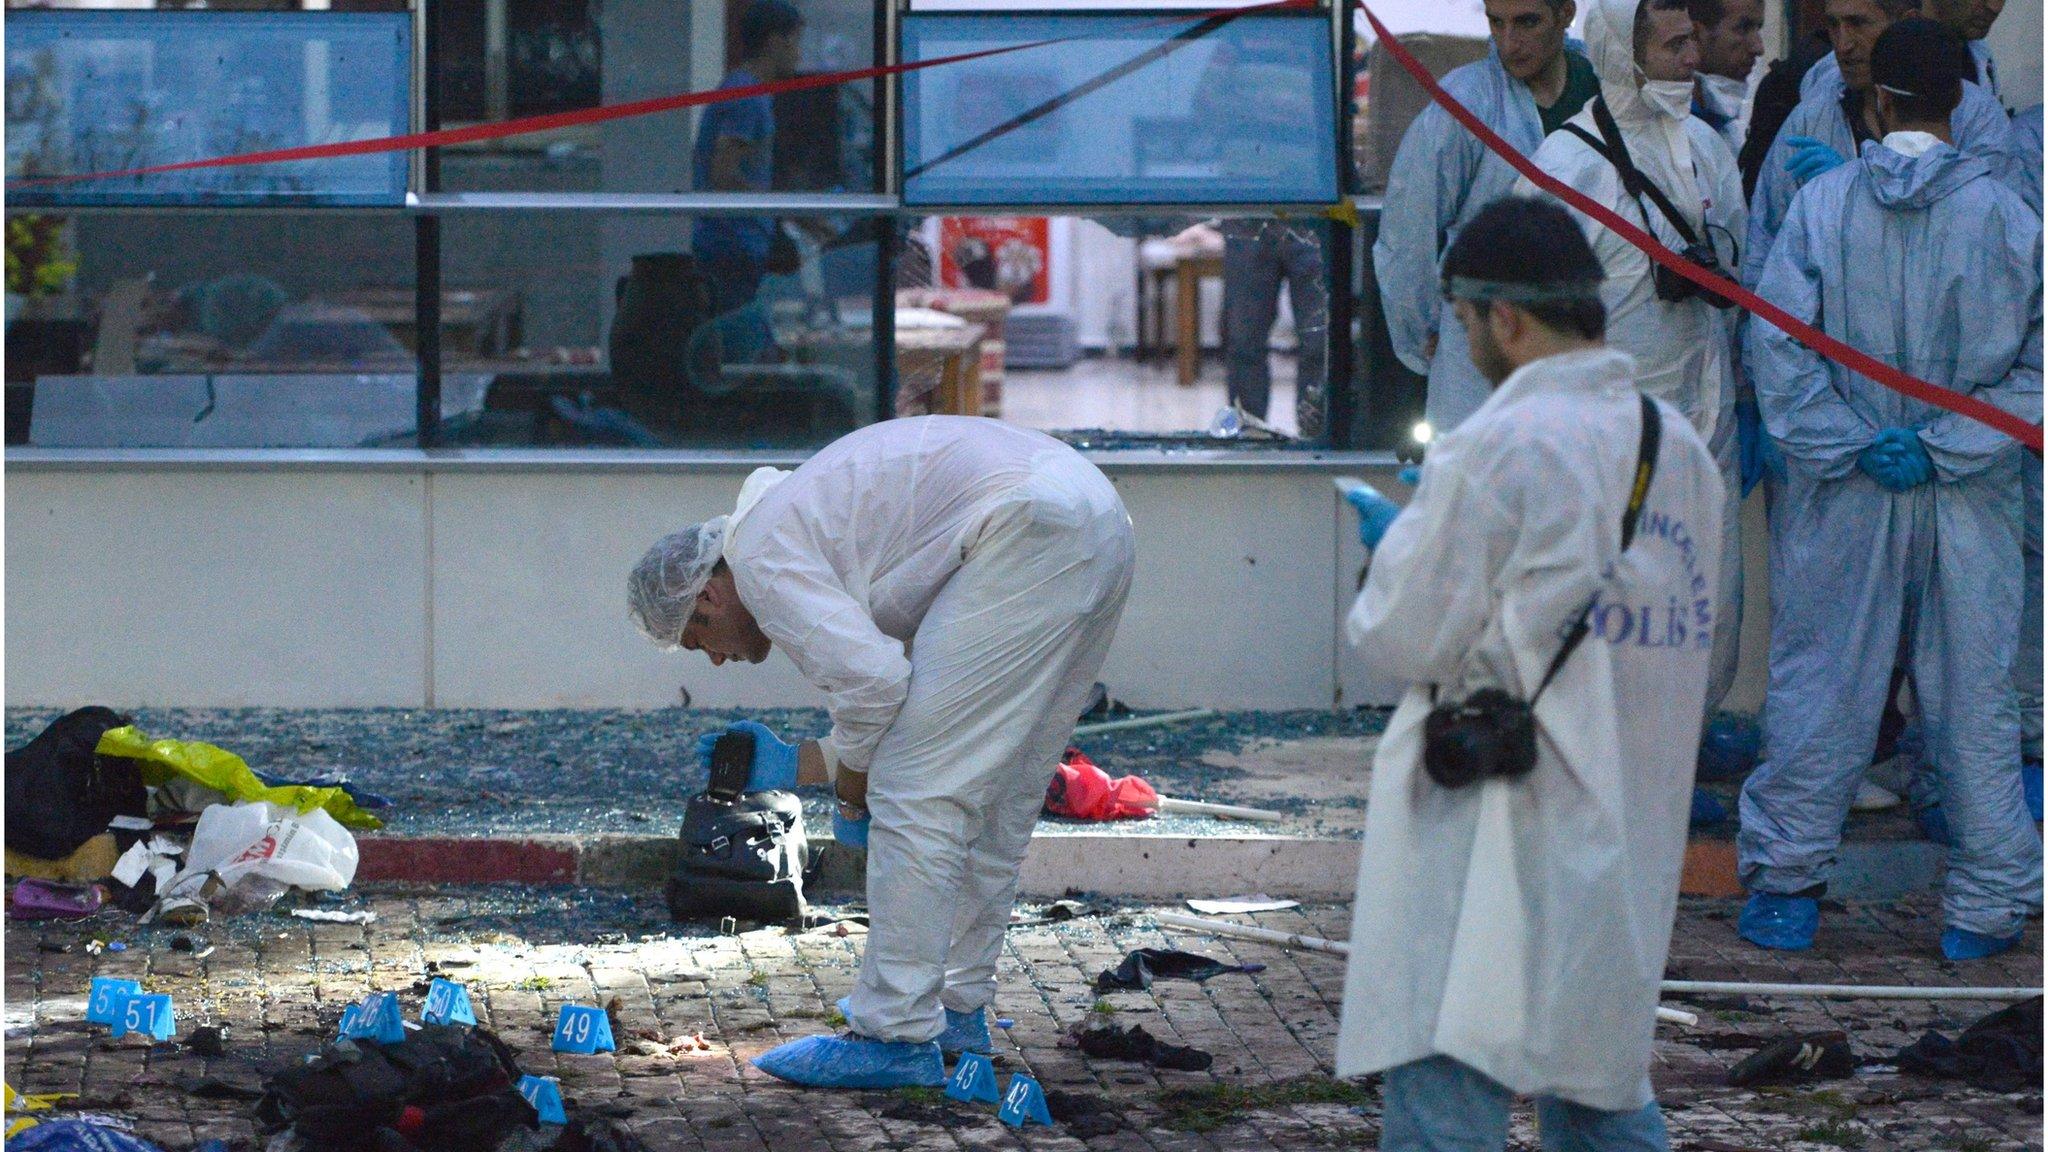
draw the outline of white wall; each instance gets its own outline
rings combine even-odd
[[[699,706],[810,706],[820,699],[779,653],[760,666],[712,668],[699,656],[653,648],[624,613],[624,576],[647,545],[666,531],[726,511],[745,473],[764,459],[680,463],[618,453],[586,467],[514,464],[391,453],[370,465],[290,464],[274,457],[236,466],[149,462],[77,467],[75,453],[10,452],[6,488],[6,701],[9,705],[116,706],[656,707],[688,697]],[[1138,532],[1138,567],[1129,604],[1103,677],[1118,697],[1137,707],[1314,708],[1391,702],[1399,687],[1376,679],[1339,640],[1362,560],[1354,516],[1337,498],[1331,477],[1354,473],[1397,495],[1407,489],[1358,457],[1268,464],[1178,465],[1113,453],[1097,457],[1122,494]],[[1728,704],[1753,709],[1762,697],[1762,543],[1753,541],[1745,671]]]
[[[724,511],[754,459],[724,465],[628,463],[597,469],[473,467],[457,461],[334,470],[263,464],[243,468],[122,465],[97,469],[39,466],[34,452],[10,454],[6,500],[6,698],[9,705],[522,707],[671,705],[685,687],[697,705],[798,705],[819,699],[779,654],[758,668],[712,668],[698,656],[658,651],[639,636],[624,612],[624,575],[650,541],[674,527]],[[1136,706],[1327,707],[1335,701],[1337,665],[1334,556],[1354,528],[1340,516],[1329,476],[1357,465],[1195,468],[1108,464],[1138,527],[1140,564],[1124,622],[1104,675],[1119,697]]]

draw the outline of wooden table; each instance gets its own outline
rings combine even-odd
[[[1194,385],[1199,373],[1200,341],[1200,283],[1207,278],[1222,279],[1224,262],[1221,253],[1198,252],[1182,254],[1173,269],[1176,281],[1176,322],[1177,382],[1182,387]]]
[[[897,415],[933,414],[982,415],[982,402],[979,374],[980,346],[985,329],[979,324],[966,324],[958,327],[898,328],[895,334],[895,360],[898,379]],[[937,378],[937,388],[919,387],[935,373]]]

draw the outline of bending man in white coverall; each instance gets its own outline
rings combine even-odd
[[[1396,516],[1382,496],[1368,501],[1361,533],[1372,553],[1370,575],[1348,618],[1348,635],[1374,669],[1410,683],[1379,747],[1373,769],[1351,939],[1363,942],[1349,960],[1338,1052],[1339,1076],[1386,1071],[1381,1152],[1473,1152],[1504,1147],[1512,1093],[1537,1096],[1545,1150],[1654,1152],[1668,1146],[1648,1078],[1656,1006],[1677,898],[1715,605],[1721,486],[1715,463],[1691,425],[1670,405],[1654,401],[1659,434],[1631,539],[1624,535],[1649,425],[1628,357],[1601,344],[1600,267],[1571,217],[1551,202],[1503,198],[1465,225],[1444,261],[1445,293],[1494,392],[1476,414],[1432,444],[1410,505]],[[1534,704],[1534,769],[1449,787],[1424,768],[1424,722],[1436,701],[1467,701],[1489,687]],[[1567,650],[1564,639],[1584,619],[1582,642]]]
[[[634,570],[629,584],[632,612],[649,637],[725,660],[761,661],[778,646],[826,697],[833,729],[821,740],[786,745],[757,723],[752,790],[834,780],[842,800],[841,839],[866,843],[870,929],[858,984],[844,1007],[850,1035],[807,1037],[762,1055],[756,1065],[782,1078],[815,1086],[881,1088],[944,1083],[942,1051],[989,1050],[986,1012],[1022,861],[1051,776],[1111,643],[1129,588],[1135,551],[1131,523],[1111,482],[1071,448],[1044,435],[980,418],[940,416],[886,421],[846,435],[791,472],[758,469],[742,488],[734,512],[661,539]],[[864,792],[872,828],[846,807]]]

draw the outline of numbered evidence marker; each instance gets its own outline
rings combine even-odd
[[[536,1110],[540,1122],[546,1124],[566,1124],[566,1116],[557,1080],[551,1077],[524,1075],[518,1083],[518,1093]]]
[[[370,1039],[382,1044],[401,1043],[405,1038],[404,1025],[396,995],[392,992],[371,994],[357,1009],[352,1021],[345,1011],[343,1023],[342,1037],[346,1039]]]
[[[953,1075],[945,1089],[946,1096],[957,1101],[995,1103],[1000,1099],[996,1081],[996,1076],[990,1056],[965,1051],[960,1057]]]
[[[423,1006],[421,1021],[427,1024],[477,1024],[465,985],[436,977],[431,984]]]
[[[128,997],[141,994],[139,981],[107,977],[94,977],[91,982],[86,1018],[87,1022],[111,1026],[116,1023],[123,1007],[122,1002]]]
[[[172,998],[167,994],[143,994],[137,993],[123,997],[119,1002],[119,1012],[112,1024],[112,1036],[118,1038],[133,1032],[142,1032],[158,1040],[169,1040],[175,1031],[175,1020]]]
[[[607,1016],[601,1008],[570,1004],[562,1007],[557,1027],[553,1035],[552,1048],[556,1051],[583,1054],[615,1050],[615,1045]]]
[[[1008,1090],[1005,1094],[998,1115],[1002,1122],[1013,1127],[1021,1127],[1033,1122],[1048,1126],[1053,1124],[1042,1089],[1038,1082],[1030,1076],[1019,1073],[1013,1076]]]

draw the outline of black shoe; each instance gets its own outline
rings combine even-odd
[[[1754,1087],[1773,1084],[1792,1084],[1851,1076],[1858,1064],[1845,1033],[1834,1031],[1793,1036],[1771,1043],[1738,1063],[1728,1076],[1728,1084],[1738,1087]]]

